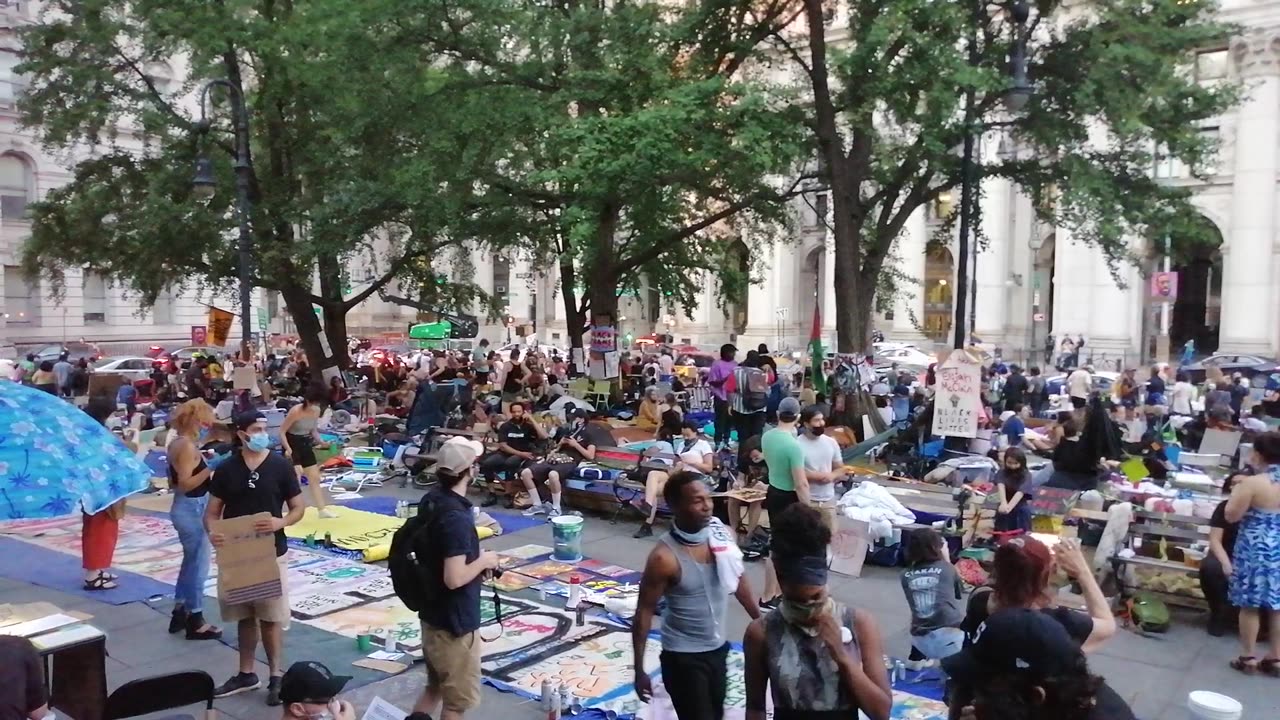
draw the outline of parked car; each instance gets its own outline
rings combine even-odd
[[[1251,380],[1256,377],[1265,377],[1280,370],[1280,366],[1275,359],[1264,358],[1259,356],[1230,353],[1218,353],[1205,358],[1200,361],[1179,368],[1180,371],[1187,373],[1191,382],[1196,383],[1205,382],[1209,368],[1218,368],[1227,378],[1238,372]]]
[[[911,346],[892,348],[876,351],[874,365],[878,368],[888,368],[896,363],[899,368],[910,370],[924,371],[931,365],[937,362],[937,358]]]
[[[71,342],[47,345],[35,351],[37,364],[46,360],[56,362],[63,353],[67,354],[69,361],[76,363],[82,358],[87,360],[90,364],[94,363],[102,357],[102,353],[96,344],[75,341]]]
[[[147,379],[153,368],[152,358],[129,356],[120,357],[108,357],[100,359],[92,368],[94,373],[111,374],[121,375],[131,382]]]
[[[172,359],[180,369],[189,366],[192,359],[197,353],[206,356],[225,353],[225,349],[208,346],[189,346],[175,350],[162,352],[154,357],[152,361],[154,366],[163,366]]]

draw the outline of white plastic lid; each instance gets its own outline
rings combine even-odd
[[[1210,691],[1199,690],[1189,693],[1188,700],[1188,706],[1190,710],[1210,713],[1215,716],[1232,717],[1239,717],[1243,710],[1243,705],[1233,698],[1222,694]]]

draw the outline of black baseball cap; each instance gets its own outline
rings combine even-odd
[[[1041,677],[1069,670],[1074,666],[1081,653],[1079,646],[1072,640],[1063,626],[1051,617],[1039,611],[1022,608],[1000,610],[990,616],[978,629],[971,645],[941,661],[942,668],[950,678],[966,685],[979,685],[996,674],[1007,672],[1026,672]]]
[[[245,431],[258,422],[266,420],[266,416],[254,409],[253,411],[247,411],[237,414],[233,419],[234,425],[238,431]]]
[[[312,661],[301,661],[292,665],[281,679],[279,698],[284,703],[300,702],[321,704],[328,702],[339,694],[350,680],[351,676],[335,676],[325,665]]]

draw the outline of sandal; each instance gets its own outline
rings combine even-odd
[[[1263,673],[1272,677],[1280,677],[1280,658],[1263,658],[1258,664],[1258,669]]]
[[[116,589],[118,586],[115,582],[102,573],[99,573],[94,579],[85,581],[83,589],[87,591],[99,591]]]
[[[1247,675],[1251,675],[1256,674],[1259,669],[1259,662],[1252,656],[1240,656],[1230,662],[1229,665],[1232,669]]]

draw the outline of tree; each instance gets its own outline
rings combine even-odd
[[[1235,101],[1235,87],[1199,85],[1185,69],[1193,50],[1221,43],[1230,29],[1210,19],[1217,5],[1209,0],[1112,0],[1078,9],[1061,0],[1036,0],[1027,29],[1034,96],[1022,114],[1005,112],[1001,104],[1010,86],[1009,57],[1020,27],[1010,18],[1011,1],[963,0],[848,0],[848,41],[830,45],[825,0],[803,0],[808,39],[777,32],[772,40],[803,73],[811,107],[807,123],[817,143],[820,171],[830,186],[839,351],[856,352],[868,347],[872,305],[895,270],[885,264],[907,219],[962,183],[959,148],[968,132],[989,140],[1006,137],[1021,149],[1015,156],[976,166],[973,181],[1004,176],[1032,197],[1042,221],[1070,228],[1076,237],[1100,247],[1113,265],[1131,259],[1130,237],[1203,233],[1186,189],[1160,185],[1150,177],[1156,148],[1200,169],[1213,145],[1199,135],[1199,122],[1217,116]],[[974,94],[973,121],[967,125],[963,104],[967,92]],[[976,42],[975,63],[967,56],[971,34]]]
[[[32,236],[22,253],[27,271],[48,276],[59,293],[67,268],[90,267],[133,290],[149,306],[168,288],[200,284],[220,291],[238,277],[234,239],[232,109],[241,96],[251,109],[253,284],[279,292],[315,368],[338,364],[345,360],[347,312],[365,299],[394,285],[435,288],[440,258],[483,237],[489,243],[503,240],[490,226],[503,216],[475,186],[476,172],[491,165],[508,127],[488,97],[450,86],[451,74],[424,63],[420,48],[388,44],[377,29],[397,18],[395,3],[318,0],[297,6],[289,0],[55,0],[23,35],[25,58],[19,70],[31,79],[22,106],[24,118],[53,150],[87,157],[75,163],[73,180],[34,206]],[[212,95],[212,128],[202,142],[190,109],[203,82],[212,78],[226,78],[239,92]],[[194,161],[202,149],[211,153],[224,191],[205,204],[193,196],[190,183]],[[344,293],[345,265],[360,260],[376,270],[351,293]],[[471,283],[446,287],[448,296],[486,299]],[[449,102],[423,102],[425,94],[451,89]],[[190,71],[170,81],[167,66],[183,61]]]
[[[721,276],[721,288],[740,284],[736,263],[725,262],[729,240],[746,232],[749,240],[766,243],[783,224],[806,140],[799,110],[767,84],[746,75],[768,36],[797,16],[800,8],[789,0],[709,0],[687,4],[557,0],[535,3],[416,0],[400,3],[402,13],[392,30],[403,43],[416,43],[468,70],[474,83],[499,97],[525,132],[486,180],[488,187],[507,194],[520,219],[512,218],[502,231],[519,236],[542,266],[557,265],[571,344],[580,347],[582,331],[597,317],[616,322],[619,294],[647,285],[688,308],[709,274]]]

